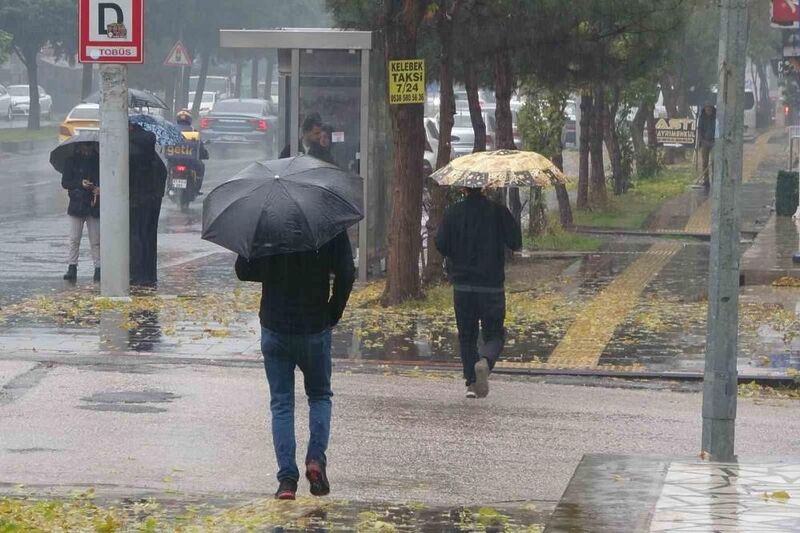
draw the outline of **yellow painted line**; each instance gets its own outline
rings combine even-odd
[[[689,219],[685,228],[686,233],[700,234],[705,235],[710,233],[711,207],[710,199],[706,199],[693,213]]]
[[[769,130],[758,137],[754,144],[752,151],[745,157],[742,174],[743,178],[743,182],[748,182],[754,178],[759,166],[764,159],[770,147],[769,142],[775,130]],[[710,234],[711,212],[711,203],[709,198],[698,207],[689,219],[685,228],[685,232],[697,234]]]
[[[617,328],[624,320],[636,304],[643,290],[651,280],[684,246],[680,243],[662,242],[654,245],[644,253],[594,299],[577,317],[547,361],[549,366],[566,368],[596,367],[602,354]]]

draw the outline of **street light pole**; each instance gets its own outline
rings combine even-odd
[[[101,236],[101,295],[105,297],[126,297],[129,293],[129,143],[127,65],[118,64],[101,64],[100,69],[101,82],[100,127],[99,137],[101,189],[100,214]]]
[[[720,21],[717,147],[715,153],[712,189],[712,221],[708,299],[709,303],[704,382],[703,407],[702,450],[713,461],[729,461],[734,459],[734,443],[737,394],[738,314],[739,288],[739,188],[742,177],[744,92],[749,0],[722,0]]]

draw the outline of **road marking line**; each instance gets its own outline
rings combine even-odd
[[[646,286],[671,259],[683,248],[684,244],[672,242],[661,242],[654,245],[644,253],[598,295],[593,300],[577,317],[547,361],[548,366],[566,368],[596,367],[602,354],[618,326],[625,319],[636,304],[640,295]]]

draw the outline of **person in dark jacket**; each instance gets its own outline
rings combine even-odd
[[[295,499],[299,474],[295,459],[296,445],[294,426],[294,367],[299,367],[304,376],[305,391],[308,399],[310,436],[305,464],[312,495],[323,496],[331,491],[326,472],[327,461],[326,454],[330,432],[332,402],[331,379],[331,330],[341,319],[355,280],[355,271],[350,243],[345,231],[318,250],[265,257],[249,261],[241,256],[236,260],[235,271],[240,280],[262,283],[262,295],[260,307],[261,345],[271,398],[272,429],[273,443],[279,469],[277,475],[279,487],[275,495],[276,499]],[[330,280],[332,274],[334,278],[332,290]]]
[[[302,127],[302,136],[298,145],[298,153],[307,154],[312,147],[319,144],[323,125],[322,120],[319,113],[315,112],[308,115],[303,122]],[[279,158],[287,158],[291,157],[291,147],[288,143],[280,153]]]
[[[154,287],[157,283],[157,230],[162,200],[165,192],[167,174],[164,166],[155,151],[155,136],[137,127],[132,127],[130,131],[129,181],[130,193],[130,281],[133,286]]]
[[[84,224],[86,225],[89,237],[94,265],[94,281],[100,282],[100,263],[99,184],[99,157],[93,143],[77,143],[74,154],[66,161],[62,176],[61,186],[68,191],[69,201],[67,212],[69,216],[70,231],[68,259],[68,269],[63,279],[74,282],[77,278],[77,267]]]
[[[700,149],[703,180],[705,188],[710,187],[710,158],[712,150],[715,144],[716,130],[716,109],[710,102],[706,102],[698,120],[697,132],[698,138],[698,145]]]
[[[506,249],[519,250],[522,245],[521,230],[508,209],[487,199],[480,189],[468,189],[465,199],[447,208],[435,240],[436,247],[446,259],[447,273],[454,287],[454,304],[464,376],[466,381],[468,398],[485,397],[489,391],[488,378],[503,349],[505,338],[505,293],[504,289]],[[477,340],[482,329],[483,347],[479,353]]]

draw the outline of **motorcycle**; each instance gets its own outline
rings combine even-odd
[[[181,210],[186,210],[191,202],[199,196],[202,186],[205,169],[204,159],[208,159],[208,153],[199,139],[197,132],[182,132],[187,141],[181,144],[166,146],[165,152],[169,165],[167,184],[167,195],[175,203],[180,206]]]

